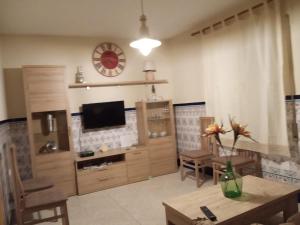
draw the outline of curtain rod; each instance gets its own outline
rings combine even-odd
[[[259,3],[251,7],[250,8],[250,9],[246,9],[239,12],[224,19],[212,24],[213,25],[207,26],[205,27],[200,30],[198,30],[192,33],[191,34],[192,37],[196,36],[202,33],[204,33],[204,34],[214,27],[223,23],[228,23],[233,20],[236,16],[241,16],[247,13],[252,9],[253,10],[257,9],[264,6],[266,2],[267,4],[272,2],[275,0],[266,0],[266,1]]]

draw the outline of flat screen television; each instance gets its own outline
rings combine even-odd
[[[83,119],[83,123],[84,129],[93,129],[106,127],[117,126],[125,125],[126,123],[125,116],[124,101],[115,101],[113,102],[94,103],[90,104],[83,104],[82,107]]]

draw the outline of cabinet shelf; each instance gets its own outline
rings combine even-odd
[[[45,152],[41,153],[41,152],[35,154],[38,156],[46,156],[51,155],[58,154],[70,151],[71,150],[65,149],[56,149],[58,150],[48,151],[50,152]]]
[[[119,86],[123,86],[138,85],[142,85],[159,84],[165,84],[169,82],[166,80],[156,80],[152,81],[142,80],[140,81],[124,81],[116,82],[98,83],[89,83],[75,84],[71,84],[70,83],[69,88],[80,88],[97,87],[102,87]]]
[[[160,118],[147,118],[148,121],[156,121],[167,120],[171,118],[169,117],[162,117]]]
[[[126,165],[126,163],[125,159],[122,160],[114,162],[110,162],[109,164],[103,165],[101,166],[103,167],[100,167],[101,165],[97,164],[84,167],[80,168],[78,168],[77,173],[80,173],[82,176],[82,174],[86,174],[99,171],[104,171],[109,169],[115,166],[122,165]]]
[[[165,135],[165,136],[151,137],[149,137],[149,140],[159,140],[168,139],[173,136],[169,135]]]

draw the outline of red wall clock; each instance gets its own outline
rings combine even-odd
[[[95,68],[99,73],[105,76],[110,77],[118,76],[124,69],[126,64],[126,60],[125,55],[122,49],[117,45],[113,43],[106,42],[98,45],[93,52],[92,57],[92,61]]]

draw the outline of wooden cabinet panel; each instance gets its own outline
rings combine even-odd
[[[177,168],[177,154],[176,150],[175,127],[173,105],[171,100],[162,100],[160,101],[146,102],[142,101],[136,103],[137,117],[137,123],[139,139],[139,144],[146,144],[149,154],[149,160],[151,176],[157,176],[169,173],[176,172]]]
[[[157,145],[150,145],[149,147],[150,153],[150,157],[151,161],[154,160],[164,159],[165,158],[176,157],[176,153],[175,146],[171,143],[165,143],[167,144]]]
[[[147,150],[136,150],[132,152],[126,153],[127,169],[128,182],[130,182],[130,183],[148,179],[150,175],[149,159],[148,152]]]
[[[84,194],[109,188],[125,184],[127,183],[127,176],[126,163],[118,163],[106,167],[105,169],[96,171],[92,170],[78,171],[77,181],[78,185],[78,194]]]
[[[70,115],[66,88],[65,75],[65,66],[24,66],[22,70],[26,103],[27,119],[29,139],[31,152],[32,171],[34,177],[46,177],[52,180],[55,186],[61,189],[67,196],[76,194],[74,162],[73,153],[72,136],[70,127],[71,119]],[[52,115],[54,129],[49,130],[47,115]],[[58,150],[51,153],[44,153],[53,151],[50,146],[54,142]]]
[[[174,145],[173,142],[166,142],[159,145],[160,144],[155,144],[149,145],[150,164],[151,166],[151,175],[153,176],[157,176],[174,172],[176,172],[177,168],[176,155],[176,150]]]
[[[75,185],[75,181],[74,162],[69,152],[60,152],[62,153],[50,154],[40,155],[36,156],[36,177],[46,177],[52,180],[57,187],[61,189],[64,193],[68,195],[68,196],[76,194]]]
[[[165,175],[163,174],[173,173],[177,171],[177,165],[176,158],[172,157],[168,158],[166,158],[154,161],[151,162],[151,175],[154,176]]]
[[[25,91],[27,95],[27,104],[31,112],[37,112],[59,110],[64,110],[67,106],[66,91],[66,87],[64,75],[64,67],[51,67],[47,68],[43,67],[42,68],[30,67],[23,67],[24,81],[24,85]]]
[[[65,167],[54,167],[46,169],[40,169],[39,165],[37,163],[37,177],[46,177],[53,180],[53,181],[58,182],[63,181],[74,180],[75,172],[74,174],[74,169],[72,165],[68,165]]]
[[[72,196],[76,194],[76,190],[75,181],[73,178],[72,180],[66,181],[61,181],[61,182],[59,181],[55,183],[55,186],[61,190],[62,190],[65,195],[68,196]]]
[[[148,179],[150,175],[150,171],[149,162],[148,160],[144,160],[133,164],[127,164],[127,168],[128,182],[132,183],[135,182],[139,181],[146,180]]]

